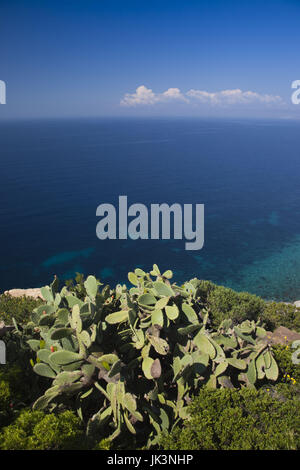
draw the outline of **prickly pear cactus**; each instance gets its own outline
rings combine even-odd
[[[79,298],[65,286],[59,291],[59,283],[56,277],[51,285],[43,288],[42,292],[47,303],[37,308],[26,328],[26,334],[32,338],[27,342],[36,353],[36,362],[33,367],[36,373],[49,379],[49,388],[33,405],[35,409],[53,408],[66,404],[74,406],[81,418],[88,421],[88,431],[109,432],[112,440],[127,430],[134,435],[140,429],[149,436],[148,445],[156,444],[160,432],[170,430],[178,421],[188,418],[187,405],[201,387],[219,388],[226,387],[254,387],[260,381],[276,381],[278,374],[278,368],[268,344],[263,341],[265,330],[254,322],[246,321],[238,325],[233,325],[231,320],[225,320],[217,331],[210,329],[209,311],[203,310],[198,288],[200,280],[194,279],[181,286],[171,282],[173,274],[169,269],[162,274],[155,264],[150,274],[138,269],[127,274],[131,287],[117,285],[115,289],[104,287],[91,275],[84,281],[85,297]],[[84,404],[91,399],[96,412],[90,415]]]

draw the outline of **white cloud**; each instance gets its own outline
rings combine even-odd
[[[239,89],[224,90],[212,93],[205,91],[191,89],[186,95],[197,100],[215,105],[240,104],[248,104],[257,102],[269,104],[270,103],[281,103],[282,101],[281,97],[276,95],[260,94],[256,92],[250,91],[243,91]]]
[[[171,99],[180,100],[188,102],[189,101],[181,92],[178,88],[169,88],[169,89],[161,94],[160,97],[161,100],[164,100],[164,98]]]
[[[242,104],[246,105],[254,103],[268,104],[282,104],[283,102],[282,98],[277,95],[262,94],[252,91],[243,91],[239,89],[231,89],[214,92],[210,92],[203,90],[198,90],[192,89],[183,94],[178,88],[170,88],[162,93],[155,93],[150,89],[143,85],[138,87],[134,93],[126,93],[120,104],[124,106],[153,105],[157,103],[176,101],[180,101],[188,103],[203,103],[221,106]]]
[[[137,88],[135,93],[131,94],[130,93],[126,93],[124,97],[121,101],[121,105],[128,106],[145,105],[149,105],[153,104],[157,101],[156,96],[151,89],[149,89],[142,85]]]
[[[170,88],[164,92],[159,94],[155,94],[152,90],[143,85],[137,88],[135,93],[126,93],[124,97],[121,101],[121,106],[152,105],[159,102],[166,102],[174,100],[189,101],[181,92],[178,88]]]

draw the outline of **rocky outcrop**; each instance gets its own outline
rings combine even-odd
[[[4,294],[9,295],[13,297],[23,297],[21,296],[30,297],[36,299],[40,298],[40,299],[44,300],[44,299],[41,293],[41,289],[39,288],[29,288],[27,289],[12,289],[4,292]]]
[[[300,334],[283,326],[279,326],[274,332],[267,331],[267,335],[263,340],[269,344],[280,344],[284,345],[294,341],[296,340],[300,340]]]

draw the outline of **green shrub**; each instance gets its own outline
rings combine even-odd
[[[10,402],[10,388],[8,382],[3,380],[0,373],[0,412],[5,411],[7,408]]]
[[[274,356],[278,365],[280,372],[279,378],[281,382],[288,383],[292,383],[290,384],[296,383],[300,384],[300,364],[293,364],[292,359],[292,354],[294,350],[291,347],[291,343],[287,345],[274,345],[272,349],[273,349]]]
[[[7,363],[0,366],[0,381],[6,382],[8,384],[10,392],[10,402],[13,406],[14,410],[26,406],[30,406],[47,386],[47,382],[45,378],[34,374],[32,360],[35,356],[29,345],[26,343],[28,338],[21,329],[9,332],[2,338],[6,345],[6,357]]]
[[[209,286],[207,298],[207,305],[210,311],[213,326],[218,327],[224,319],[228,318],[232,319],[235,324],[240,323],[245,320],[252,320],[257,321],[263,313],[265,305],[265,302],[260,298],[254,295],[244,292],[238,293],[229,288],[218,286],[215,287]]]
[[[26,402],[30,396],[32,399],[32,386],[28,382],[26,375],[19,365],[13,364],[8,364],[1,367],[0,372],[0,381],[6,382],[9,386],[11,397],[14,398],[14,401],[21,401]],[[32,375],[33,379],[35,377],[33,373]]]
[[[176,428],[168,435],[164,434],[159,445],[166,450],[284,450],[291,450],[300,449],[300,402],[285,390],[289,398],[279,399],[274,397],[268,392],[262,390],[258,391],[248,389],[236,390],[223,389],[214,391],[201,390],[190,406],[191,419],[181,428]]]
[[[210,312],[210,318],[213,326],[216,327],[226,318],[231,318],[235,323],[239,323],[247,319],[256,321],[260,319],[265,325],[267,329],[272,331],[281,325],[293,330],[300,331],[300,309],[297,309],[294,305],[281,302],[267,302],[255,295],[244,292],[236,292],[232,289],[216,285],[209,281],[197,281],[197,295],[201,301],[202,306],[208,308]]]
[[[266,323],[266,327],[272,331],[280,326],[284,326],[290,329],[300,332],[300,310],[295,307],[294,305],[290,304],[271,302],[266,302],[262,316],[262,320]]]
[[[7,325],[12,325],[13,323],[12,319],[14,318],[18,324],[23,324],[29,321],[30,316],[35,308],[42,304],[44,302],[40,299],[36,299],[28,297],[13,297],[7,294],[2,294],[0,297],[0,322],[3,321]]]
[[[206,305],[208,300],[209,295],[216,289],[218,288],[218,286],[210,281],[206,280],[197,280],[197,297],[199,297],[200,298],[203,305]]]
[[[9,385],[7,381],[2,380],[1,375],[0,377],[0,428],[2,427],[1,426],[7,423],[10,410],[9,404],[10,405],[11,394]]]
[[[21,403],[22,399],[25,398],[22,393],[23,387],[21,376],[22,372],[17,365],[13,365],[11,368],[6,365],[2,365],[0,369],[0,427],[4,425],[9,423],[13,418],[14,414],[14,408],[15,404]]]
[[[37,378],[36,374],[33,373],[31,365],[28,369],[23,369],[17,364],[10,364],[0,366],[0,427],[9,423],[14,417],[17,412],[21,409],[32,404],[34,400],[38,397],[43,388],[39,386],[41,382],[41,378]]]
[[[112,444],[110,439],[103,439],[98,443],[97,443],[93,450],[111,450],[111,444]]]
[[[4,428],[0,434],[0,450],[69,450],[84,449],[88,448],[87,442],[79,420],[70,410],[57,415],[51,414],[45,414],[40,411],[35,411],[23,410],[13,424]]]

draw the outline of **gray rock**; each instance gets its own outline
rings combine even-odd
[[[36,299],[40,298],[40,299],[44,300],[44,299],[41,293],[41,289],[39,288],[30,288],[26,289],[12,289],[4,292],[4,293],[13,297],[23,297],[21,296],[30,297]]]
[[[267,331],[266,337],[263,338],[263,342],[265,342],[269,344],[280,344],[284,345],[288,344],[288,343],[296,340],[300,340],[300,334],[283,326],[279,326],[274,332],[271,332]]]

